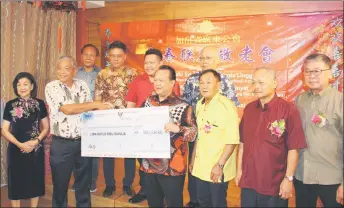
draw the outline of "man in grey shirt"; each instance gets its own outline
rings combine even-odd
[[[330,58],[322,54],[313,54],[306,57],[304,64],[304,71],[303,71],[305,83],[309,90],[300,94],[296,99],[296,103],[300,113],[308,148],[300,150],[299,155],[299,160],[295,176],[296,207],[316,207],[316,201],[319,196],[325,207],[340,207],[343,200],[343,94],[335,89],[331,88],[329,82],[331,75],[331,62]]]
[[[97,76],[101,69],[95,66],[95,61],[99,54],[99,51],[96,46],[95,46],[91,44],[88,44],[83,46],[81,50],[81,60],[83,64],[83,66],[78,68],[77,73],[75,78],[78,79],[82,80],[86,82],[89,88],[91,95],[91,97],[94,101],[95,81]],[[92,181],[91,185],[90,192],[94,192],[97,190],[96,185],[97,178],[98,176],[99,162],[99,158],[92,158]],[[73,183],[73,190],[75,190],[74,185]]]

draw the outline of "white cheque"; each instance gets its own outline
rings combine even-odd
[[[81,152],[81,156],[92,157],[110,157],[133,158],[170,158],[170,134],[164,131],[164,125],[169,122],[169,107],[152,107],[150,108],[137,108],[93,111],[82,114],[82,129]]]

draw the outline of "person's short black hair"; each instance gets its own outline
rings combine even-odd
[[[176,73],[174,69],[175,68],[170,67],[172,66],[166,65],[161,65],[159,68],[159,70],[164,70],[169,71],[170,75],[170,77],[169,75],[170,80],[174,80],[175,82],[176,78]]]
[[[200,75],[199,80],[200,80],[202,76],[208,73],[212,73],[217,81],[220,82],[221,82],[221,77],[220,75],[216,70],[212,69],[208,69],[203,71],[202,71]]]
[[[146,57],[148,55],[154,55],[158,56],[161,61],[163,58],[162,54],[160,50],[153,48],[151,48],[149,49],[145,52],[145,56],[143,57]]]
[[[112,42],[109,46],[109,51],[112,49],[117,48],[122,49],[125,54],[127,50],[127,47],[126,46],[123,42],[119,41],[116,41]]]
[[[318,53],[314,53],[316,54],[312,54],[308,56],[305,58],[305,62],[317,60],[323,61],[321,62],[325,63],[331,70],[332,65],[332,61],[331,60],[327,55]]]
[[[90,47],[94,48],[96,52],[96,56],[100,55],[99,54],[99,51],[97,47],[95,45],[91,44],[87,44],[83,46],[81,50],[81,54],[82,54],[85,48]]]
[[[13,87],[15,95],[19,97],[20,95],[18,93],[17,85],[20,79],[25,78],[26,78],[33,84],[33,88],[31,92],[30,91],[30,95],[32,98],[36,98],[37,96],[37,84],[35,79],[32,74],[31,74],[27,72],[21,72],[19,73],[18,73],[13,81]]]

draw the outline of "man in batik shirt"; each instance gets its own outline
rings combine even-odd
[[[111,65],[100,71],[97,77],[95,87],[95,101],[100,101],[110,103],[114,106],[115,109],[121,109],[126,108],[126,104],[125,97],[128,91],[128,86],[133,80],[137,75],[136,71],[124,65],[126,58],[126,51],[127,49],[125,44],[119,41],[115,41],[110,44],[108,52],[108,59]],[[115,185],[114,172],[114,158],[103,158],[103,169],[106,187],[103,193],[103,197],[111,196],[116,189]],[[136,162],[134,158],[125,158],[125,176],[123,180],[123,190],[127,195],[131,196],[135,194],[132,188],[132,184],[134,179],[135,173]]]
[[[163,63],[162,59],[164,59],[160,50],[153,48],[151,48],[146,51],[144,58],[144,67],[145,73],[136,77],[131,84],[129,88],[128,92],[126,96],[127,104],[127,108],[139,108],[148,97],[155,94],[154,87],[154,76],[156,72]],[[128,200],[131,203],[139,203],[146,200],[146,195],[144,189],[145,189],[144,184],[145,184],[144,179],[145,179],[143,171],[139,170],[140,179],[139,182],[141,188],[138,193]],[[173,91],[177,96],[180,96],[180,85],[176,82],[174,86]],[[138,158],[139,163],[142,164],[142,158]]]
[[[75,59],[69,56],[62,56],[57,61],[56,68],[57,80],[52,81],[47,84],[45,88],[45,96],[49,109],[50,130],[52,135],[52,141],[50,149],[50,163],[53,186],[52,203],[52,207],[67,207],[68,204],[67,195],[69,181],[74,167],[75,167],[75,198],[77,207],[91,207],[90,184],[91,186],[91,158],[81,156],[81,131],[82,113],[95,110],[103,110],[110,109],[111,105],[99,102],[92,102],[89,89],[87,85],[84,81],[74,78],[77,71],[77,65]]]
[[[193,109],[196,109],[196,104],[201,98],[200,90],[199,85],[199,79],[202,72],[203,71],[209,69],[217,69],[219,62],[219,48],[212,46],[207,46],[201,51],[200,58],[200,63],[201,71],[191,75],[186,81],[184,85],[183,95],[183,99],[187,101],[188,103],[192,105]],[[220,93],[228,98],[237,106],[240,104],[237,98],[234,86],[226,75],[219,73],[221,78],[221,84]],[[198,207],[196,189],[196,178],[189,173],[188,176],[188,189],[190,197],[190,202],[185,207]],[[194,144],[192,141],[189,145],[189,151],[192,152]],[[191,160],[191,158],[188,159]]]
[[[170,159],[158,159],[154,158],[150,159],[143,159],[141,166],[141,170],[145,171],[145,187],[148,200],[148,205],[151,207],[164,207],[164,197],[166,201],[167,207],[183,207],[183,190],[185,175],[187,168],[187,161],[188,153],[187,142],[191,142],[194,141],[197,134],[197,128],[195,119],[192,108],[187,102],[176,96],[173,92],[173,87],[176,81],[176,74],[173,68],[163,64],[155,74],[154,83],[154,88],[157,95],[152,95],[143,103],[142,107],[146,107],[169,106],[170,112],[170,122],[165,125],[165,131],[170,132],[171,148],[171,155]]]

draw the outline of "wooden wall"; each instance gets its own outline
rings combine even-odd
[[[128,1],[124,2],[106,2],[105,7],[97,9],[89,9],[84,12],[78,11],[77,24],[85,25],[77,30],[77,37],[80,37],[76,47],[78,51],[85,43],[91,43],[100,48],[99,28],[99,24],[106,22],[125,22],[151,20],[160,20],[179,19],[203,17],[230,16],[246,15],[269,14],[307,12],[334,11],[343,10],[343,1],[241,1],[237,2],[223,1],[152,1],[148,2],[134,1]],[[99,66],[100,61],[98,58],[97,62]]]

